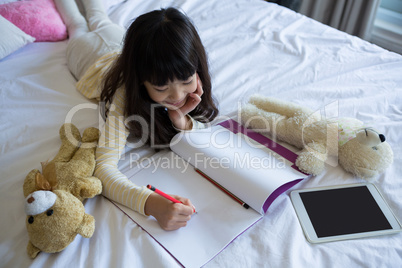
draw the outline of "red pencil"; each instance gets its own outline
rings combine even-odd
[[[175,203],[182,203],[182,202],[161,191],[153,186],[148,184],[147,187],[149,189],[162,196],[171,201]]]
[[[160,195],[165,198],[175,203],[182,203],[182,202],[165,193],[161,191],[155,187],[151,185],[148,184],[147,187],[149,189]],[[194,207],[193,212],[195,212],[195,208]]]

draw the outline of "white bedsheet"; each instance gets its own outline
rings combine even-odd
[[[244,101],[253,93],[263,94],[305,105],[318,110],[330,105],[338,107],[329,116],[355,117],[383,131],[394,152],[394,164],[374,180],[397,217],[402,218],[402,57],[354,37],[328,27],[284,8],[258,0],[127,1],[123,3],[105,0],[110,6],[108,10],[112,20],[126,27],[136,16],[151,10],[172,5],[184,10],[194,21],[208,52],[213,80],[213,92],[219,103],[221,115],[236,113],[238,101]],[[55,43],[33,43],[0,61],[0,168],[1,172],[0,187],[0,267],[177,267],[181,265],[157,243],[103,196],[85,201],[85,210],[96,218],[96,229],[92,238],[86,239],[79,236],[63,251],[57,254],[40,253],[35,260],[29,259],[26,250],[28,236],[26,231],[22,187],[25,176],[31,169],[40,168],[40,162],[52,158],[60,147],[58,130],[68,116],[74,114],[73,121],[81,131],[86,127],[99,125],[98,110],[75,90],[75,80],[67,69],[65,57],[66,41]],[[400,267],[402,260],[402,234],[313,245],[306,241],[287,192],[274,201],[264,218],[239,237],[210,262],[205,267]],[[293,189],[320,186],[362,182],[339,167],[327,166],[324,173],[299,184]],[[154,152],[144,148],[133,151],[144,157],[150,157]],[[130,170],[130,158],[126,158],[119,166],[124,170]]]

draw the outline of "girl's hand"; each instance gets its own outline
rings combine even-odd
[[[202,84],[201,80],[199,79],[198,72],[196,75],[197,83],[197,87],[195,91],[189,94],[185,104],[180,108],[176,110],[168,110],[168,113],[171,120],[174,126],[179,129],[184,130],[188,130],[192,129],[191,121],[186,115],[197,107],[197,106],[201,101],[201,97],[203,93]]]
[[[186,226],[191,217],[194,212],[194,207],[190,201],[191,200],[175,195],[170,195],[183,203],[174,203],[159,195],[153,192],[148,198],[145,205],[145,212],[147,215],[151,215],[155,217],[162,229],[169,231],[178,229]]]

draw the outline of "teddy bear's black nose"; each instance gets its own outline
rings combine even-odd
[[[383,134],[379,134],[379,137],[382,143],[383,142],[386,140],[384,135]]]
[[[31,215],[28,219],[28,223],[31,224],[34,222],[34,217],[32,216]]]

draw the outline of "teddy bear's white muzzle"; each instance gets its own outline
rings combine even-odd
[[[54,205],[57,198],[57,195],[50,191],[41,191],[43,190],[34,192],[28,196],[27,196],[25,204],[25,211],[27,215],[36,215],[42,213],[46,211]]]
[[[364,128],[357,132],[356,136],[359,142],[360,143],[367,146],[372,147],[378,146],[380,144],[385,141],[385,136],[374,129],[372,128]]]

